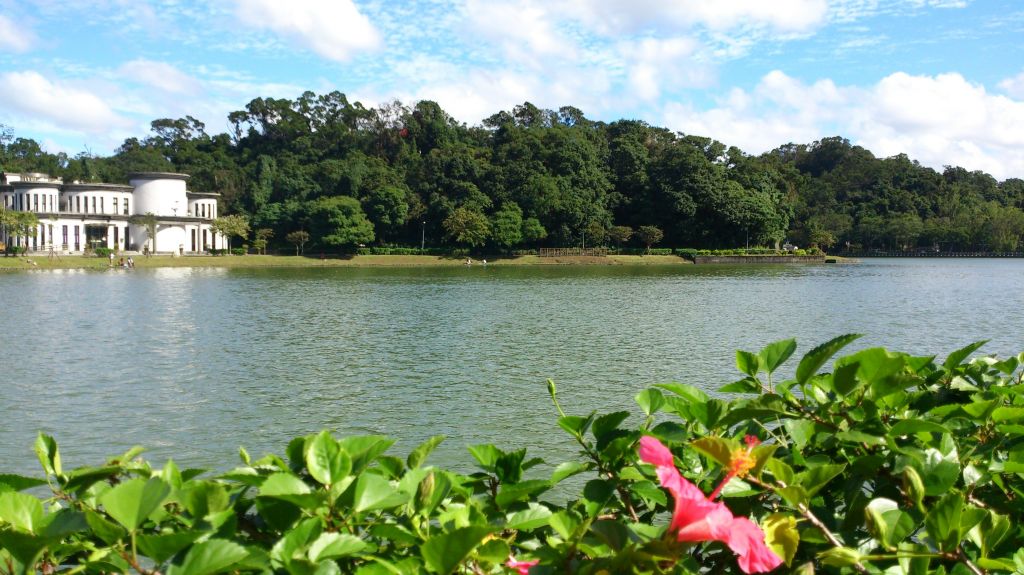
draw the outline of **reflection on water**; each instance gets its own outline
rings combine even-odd
[[[342,433],[384,433],[401,439],[395,451],[403,454],[427,436],[448,435],[434,460],[464,468],[470,460],[464,446],[488,441],[504,446],[527,446],[556,463],[576,451],[557,426],[544,383],[550,377],[556,380],[568,411],[633,409],[631,397],[649,384],[675,380],[711,390],[735,378],[734,349],[756,349],[773,340],[796,336],[803,350],[843,332],[866,333],[858,347],[883,345],[915,353],[945,353],[977,339],[993,339],[983,350],[1007,355],[1024,349],[1020,335],[1024,260],[869,260],[854,266],[743,266],[336,269],[255,269],[62,270],[0,274],[6,304],[3,315],[6,381],[0,411],[0,469],[33,472],[32,440],[39,429],[56,435],[69,465],[95,463],[134,444],[147,445],[156,461],[172,455],[183,465],[223,468],[233,465],[237,446],[280,453],[290,437],[327,427]]]

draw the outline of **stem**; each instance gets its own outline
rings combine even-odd
[[[820,519],[816,517],[810,509],[804,503],[799,503],[796,507],[797,511],[810,523],[820,531],[831,545],[837,548],[841,548],[845,547],[841,541],[836,537]],[[748,477],[747,480],[763,488],[770,490],[774,492],[775,490],[774,486],[765,483],[753,477]],[[868,569],[858,561],[853,565],[856,570],[863,574],[869,573]],[[777,483],[784,488],[787,486],[781,481]],[[982,575],[984,574],[978,573],[974,575]]]
[[[962,548],[958,547],[957,550],[957,559],[961,562],[975,575],[985,575],[985,571],[976,566],[964,553]]]

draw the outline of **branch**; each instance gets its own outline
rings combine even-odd
[[[820,531],[831,545],[837,548],[843,548],[845,546],[811,510],[805,504],[801,503],[796,506],[797,511],[810,523]],[[774,486],[763,482],[756,478],[748,476],[747,480],[765,489],[775,491]],[[859,572],[865,574],[869,573],[868,569],[858,561],[853,566]],[[779,481],[779,485],[784,488],[785,484]],[[974,575],[984,575],[979,572]]]

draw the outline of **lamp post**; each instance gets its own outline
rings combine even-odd
[[[425,221],[421,221],[421,253],[425,248]]]

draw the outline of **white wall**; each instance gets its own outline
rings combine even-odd
[[[134,186],[134,205],[132,209],[132,214],[141,214],[152,213],[158,216],[170,217],[175,215],[180,216],[185,216],[189,205],[186,193],[186,183],[185,179],[135,178],[130,181],[130,185]]]

